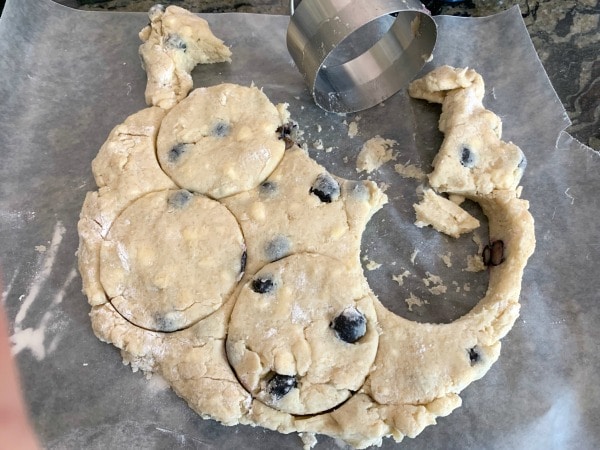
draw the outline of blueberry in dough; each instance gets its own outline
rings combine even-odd
[[[366,318],[361,312],[354,307],[348,307],[341,314],[334,318],[330,325],[330,326],[335,332],[338,338],[347,343],[353,343],[357,341],[366,334]]]
[[[220,120],[214,127],[212,131],[212,134],[217,137],[225,137],[229,135],[230,131],[230,127],[228,123],[221,121]]]
[[[172,332],[178,330],[181,324],[173,318],[166,316],[161,316],[157,315],[154,319],[155,325],[155,330],[165,332]]]
[[[268,277],[257,277],[251,282],[251,287],[254,292],[262,294],[271,292],[274,287],[274,283],[272,279]]]
[[[297,379],[293,376],[283,375],[279,374],[275,374],[267,383],[267,392],[272,396],[273,400],[279,400],[290,392],[293,388],[297,387]]]
[[[277,183],[276,183],[272,181],[265,181],[259,185],[259,194],[263,197],[272,197],[277,193],[278,189]]]
[[[461,151],[461,155],[460,159],[461,165],[468,168],[473,167],[475,163],[475,156],[473,152],[467,147],[463,147]]]
[[[240,269],[240,273],[244,273],[245,271],[247,260],[247,252],[245,249],[244,251],[241,258]]]
[[[280,126],[276,129],[276,133],[279,135],[279,139],[284,140],[285,144],[286,151],[294,145],[295,137],[295,132],[297,125],[290,122],[286,124]]]
[[[165,41],[165,46],[169,48],[175,49],[182,50],[185,52],[187,49],[187,45],[185,42],[179,35],[175,34],[170,34]]]
[[[485,266],[497,266],[504,262],[504,244],[502,240],[495,240],[483,248],[482,258]]]
[[[181,155],[185,153],[187,150],[187,145],[189,145],[184,143],[180,143],[176,145],[168,152],[168,162],[171,163],[175,163],[180,159]]]
[[[479,350],[477,346],[476,346],[467,350],[468,355],[471,366],[475,365],[477,363],[481,360],[481,356]]]
[[[265,254],[267,259],[271,262],[278,260],[288,255],[290,251],[291,244],[288,238],[284,236],[277,236],[266,244],[265,249]]]
[[[340,187],[338,183],[330,174],[326,172],[318,175],[309,192],[317,196],[322,202],[326,203],[330,203],[338,199],[340,195]]]
[[[178,208],[182,208],[187,205],[192,198],[193,194],[186,190],[179,190],[171,195],[168,199],[168,204],[173,207]]]

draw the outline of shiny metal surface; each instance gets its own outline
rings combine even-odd
[[[432,54],[437,35],[436,25],[423,5],[418,0],[304,0],[295,9],[287,30],[287,48],[310,89],[316,104],[327,111],[342,113],[364,110],[380,103],[407,85],[423,66]]]

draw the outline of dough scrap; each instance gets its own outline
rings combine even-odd
[[[165,8],[161,5],[155,5],[149,12],[150,24],[141,30],[139,34],[140,38],[143,42],[139,49],[142,64],[147,73],[148,79],[145,95],[147,104],[165,109],[169,109],[186,97],[193,86],[191,72],[196,65],[231,61],[231,51],[223,42],[212,34],[207,21],[182,8],[172,5]]]
[[[431,189],[426,189],[423,194],[423,199],[417,204],[412,205],[416,212],[417,221],[414,223],[419,227],[430,225],[437,230],[457,239],[461,234],[468,233],[479,227],[480,225],[479,221],[455,203],[437,194]]]
[[[356,163],[356,170],[359,172],[365,172],[370,173],[377,169],[387,162],[396,158],[393,151],[393,147],[398,143],[394,140],[390,139],[385,139],[379,136],[377,136],[365,142],[358,155]]]
[[[490,245],[494,250],[487,293],[469,313],[449,324],[414,323],[388,311],[371,292],[361,269],[360,240],[368,219],[388,200],[375,183],[344,180],[329,173],[301,149],[278,137],[273,126],[287,123],[285,108],[266,103],[252,109],[253,117],[266,111],[272,119],[246,118],[251,137],[263,130],[282,152],[270,154],[262,164],[245,166],[240,184],[233,188],[196,188],[194,194],[176,189],[182,186],[162,171],[175,144],[190,142],[171,136],[189,129],[216,126],[210,113],[177,130],[176,122],[186,115],[173,108],[166,119],[161,108],[150,108],[132,116],[113,131],[93,164],[98,190],[87,194],[79,221],[79,265],[91,310],[92,327],[98,338],[121,349],[123,360],[135,370],[160,374],[197,413],[227,425],[251,424],[286,433],[297,432],[311,445],[315,434],[326,434],[359,448],[380,444],[385,436],[398,441],[415,435],[462,404],[459,391],[484,375],[499,356],[500,343],[518,316],[522,273],[535,245],[533,220],[517,186],[523,169],[520,149],[500,141],[501,122],[481,105],[484,90],[482,78],[472,70],[442,67],[411,84],[410,95],[444,104],[440,127],[446,137],[428,180],[437,192],[463,196],[479,203],[489,222]],[[109,267],[118,261],[127,277],[116,276],[118,286],[127,288],[132,266],[123,265],[133,253],[125,243],[134,234],[121,231],[129,220],[153,247],[169,246],[168,233],[180,240],[198,233],[213,232],[217,243],[233,238],[234,256],[224,257],[231,245],[224,244],[198,261],[216,267],[226,260],[226,280],[244,273],[222,296],[222,301],[163,332],[151,307],[149,317],[139,312],[129,315],[115,300]],[[151,25],[141,33],[149,77],[150,102],[168,110],[189,93],[184,75],[163,91],[154,85],[162,74],[173,75],[190,61],[167,53],[183,50],[173,35],[188,36],[187,21],[199,22],[173,8],[151,10]],[[163,208],[147,207],[149,216],[162,216],[169,207],[194,201],[228,210],[240,227],[219,224],[210,211],[197,213],[200,224],[174,231],[169,223],[148,231],[134,210],[154,198],[161,200]],[[273,294],[279,301],[265,304],[265,313],[257,317],[251,301]],[[159,143],[162,169],[155,154],[158,127],[164,139]],[[352,344],[352,334],[361,335],[362,320],[355,310],[365,316],[365,334]],[[271,398],[262,396],[274,374],[282,375],[269,390]],[[248,92],[248,88],[225,85],[212,89]],[[174,274],[189,261],[173,261]],[[311,389],[322,381],[328,388],[318,393]],[[343,316],[340,323],[353,323],[349,332],[335,320]],[[227,177],[227,170],[219,168],[216,178]],[[314,356],[329,355],[334,364]],[[191,168],[207,174],[207,167]],[[244,257],[242,235],[248,247]],[[146,257],[153,252],[141,246]],[[463,166],[473,158],[473,168]]]

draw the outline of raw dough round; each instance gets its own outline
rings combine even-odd
[[[100,281],[114,307],[128,320],[137,326],[156,331],[176,331],[191,325],[219,308],[227,298],[244,271],[245,246],[242,234],[234,217],[228,210],[216,201],[182,190],[165,190],[145,195],[128,206],[115,221],[101,247],[100,254]]]
[[[297,415],[315,414],[333,408],[347,399],[361,387],[370,370],[377,351],[378,341],[377,319],[368,288],[360,272],[355,265],[348,266],[333,258],[307,253],[293,255],[266,266],[249,280],[238,295],[231,317],[227,341],[227,354],[230,362],[242,384],[254,397],[278,410]]]
[[[256,88],[229,84],[222,84],[217,86],[196,89],[184,100],[172,109],[163,120],[157,139],[157,155],[162,168],[180,187],[218,199],[253,188],[266,179],[281,160],[285,149],[285,144],[280,131],[284,118],[263,92]]]

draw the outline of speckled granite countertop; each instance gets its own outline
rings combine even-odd
[[[438,0],[426,2],[434,14],[443,14],[469,16],[484,16],[504,10],[518,3],[533,43],[548,74],[572,121],[572,126],[567,130],[580,141],[600,152],[600,57],[600,0],[467,0],[452,6]],[[174,4],[198,13],[219,12],[243,12],[281,14],[289,14],[289,0],[164,0],[162,4]],[[146,11],[158,0],[54,0],[68,6],[86,10],[135,11]]]

